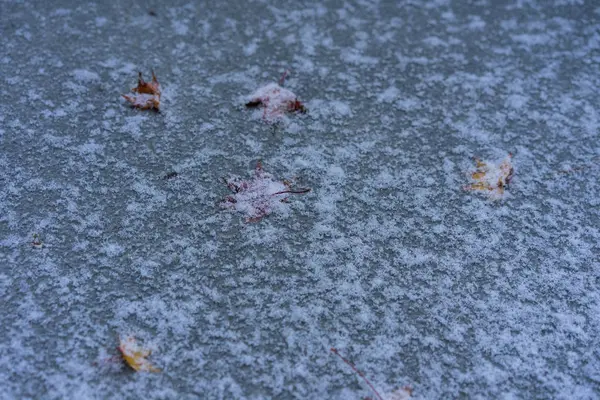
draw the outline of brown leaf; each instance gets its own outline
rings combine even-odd
[[[152,82],[145,82],[140,71],[139,73],[138,86],[130,90],[135,94],[133,95],[122,95],[125,99],[131,103],[132,107],[142,109],[142,110],[151,109],[159,111],[160,105],[160,98],[161,94],[160,85],[153,71],[152,74]]]

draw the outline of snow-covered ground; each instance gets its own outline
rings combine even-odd
[[[367,376],[382,396],[409,385],[415,399],[596,399],[600,395],[600,7],[592,1],[365,1],[150,1],[0,1],[0,398],[357,399],[375,396],[367,384],[330,350],[333,346]],[[245,108],[245,101],[259,88],[275,82],[289,69],[284,85],[309,111],[284,113],[273,123],[264,119],[265,110]],[[476,158],[492,167],[509,158],[514,173],[501,197],[467,189],[479,178]],[[121,96],[136,87],[139,70],[150,80],[152,69],[161,83],[160,112],[132,109]],[[157,373],[134,372],[119,361],[119,340],[132,336]],[[267,175],[264,191],[239,193],[230,184],[253,178],[259,159]],[[252,223],[255,199],[269,199],[268,213]],[[244,207],[223,207],[223,201],[251,193]],[[312,189],[300,195],[268,197],[292,187]],[[498,174],[487,186],[508,175]]]

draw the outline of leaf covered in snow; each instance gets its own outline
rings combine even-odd
[[[120,352],[125,363],[134,370],[138,372],[160,372],[160,370],[152,365],[146,358],[151,354],[151,350],[145,349],[138,345],[136,339],[129,335],[128,337],[120,339],[120,343],[118,349]]]
[[[282,87],[287,74],[287,70],[280,79],[279,84],[275,83],[270,83],[258,89],[248,97],[246,107],[263,107],[263,120],[267,122],[275,122],[281,119],[286,112],[296,112],[307,113],[306,107],[298,100],[296,95],[291,91]]]
[[[246,222],[258,222],[264,217],[272,213],[282,206],[288,201],[288,194],[301,194],[309,192],[311,189],[301,189],[295,190],[291,188],[291,182],[287,181],[278,181],[274,179],[272,175],[263,170],[260,160],[256,166],[253,178],[248,180],[237,178],[224,179],[226,184],[233,194],[226,197],[222,203],[223,207],[243,213],[247,216]]]
[[[161,94],[160,85],[153,71],[152,73],[152,82],[145,82],[140,71],[139,73],[138,86],[130,90],[135,94],[131,95],[122,95],[126,100],[132,104],[132,107],[142,109],[142,110],[151,109],[159,111],[160,105],[160,98]]]
[[[488,163],[476,158],[476,169],[470,174],[472,182],[464,188],[467,190],[480,191],[485,192],[492,198],[500,198],[503,196],[505,188],[507,188],[513,178],[514,170],[511,162],[512,156],[510,153],[501,163]]]

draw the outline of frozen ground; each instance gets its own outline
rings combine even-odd
[[[406,1],[228,1],[218,2],[140,1],[0,1],[0,398],[360,399],[374,394],[329,348],[334,347],[364,371],[381,393],[410,384],[417,399],[470,398],[587,399],[600,398],[600,180],[600,99],[600,9],[594,1]],[[246,215],[218,204],[231,192],[222,178],[251,179],[259,158],[279,189],[284,178],[313,191],[292,196],[259,222],[246,224]],[[285,84],[310,110],[273,125],[261,121],[261,111],[245,110],[242,100],[266,83],[275,82],[286,68],[292,71]],[[464,188],[475,165],[474,156],[497,164],[511,153],[516,177],[500,201]],[[120,96],[135,86],[138,70],[148,77],[153,68],[162,86],[161,113],[131,109]],[[153,352],[149,359],[161,373],[136,373],[113,361],[119,337],[132,335]],[[33,235],[40,235],[42,246],[32,246]]]

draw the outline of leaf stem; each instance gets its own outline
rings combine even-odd
[[[339,354],[338,350],[335,348],[331,348],[331,352],[335,354],[340,358],[356,372],[367,384],[376,395],[379,400],[383,400],[383,399],[380,394],[379,394],[375,388],[366,377],[363,372],[362,372],[355,367],[351,362]]]

